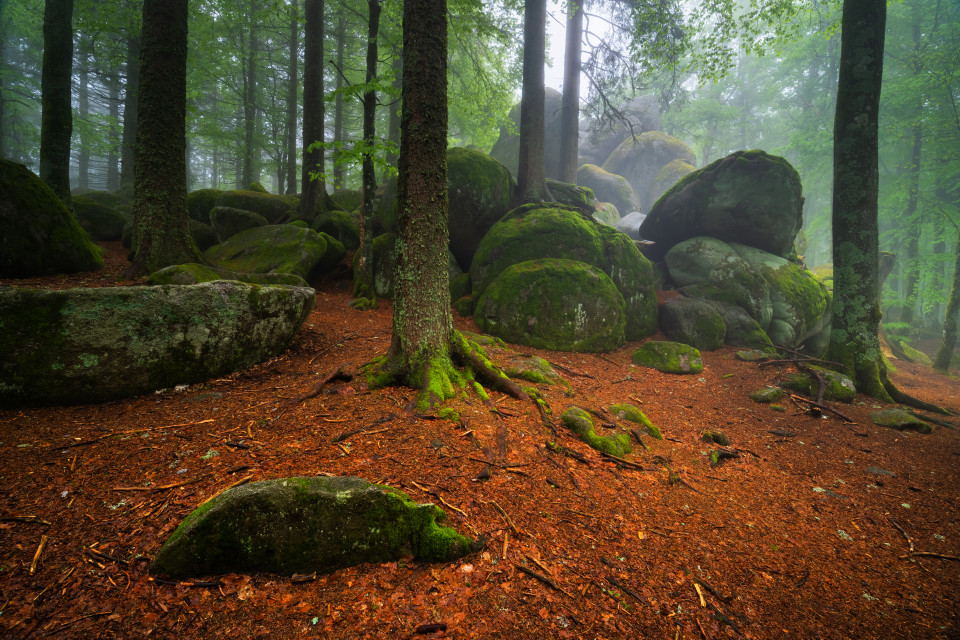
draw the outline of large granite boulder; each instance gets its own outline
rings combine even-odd
[[[332,210],[318,214],[310,225],[312,229],[320,233],[325,233],[341,242],[347,251],[354,251],[359,247],[360,241],[359,221],[357,215],[346,210]]]
[[[699,350],[689,345],[681,343],[664,341],[651,341],[642,344],[631,357],[633,363],[655,369],[665,373],[680,374],[697,374],[703,371],[704,367]]]
[[[687,162],[681,159],[675,159],[664,166],[653,179],[642,203],[642,211],[650,211],[657,199],[663,195],[666,191],[684,177],[696,170],[693,164]]]
[[[602,167],[605,171],[624,177],[634,190],[640,202],[643,211],[660,196],[660,192],[655,192],[654,184],[665,167],[674,161],[679,160],[689,165],[695,165],[695,156],[691,149],[679,139],[658,131],[647,131],[635,137],[630,135],[612,152]]]
[[[677,244],[666,254],[665,261],[670,279],[686,295],[740,308],[754,320],[773,343],[791,347],[805,346],[811,353],[817,353],[826,347],[829,331],[832,296],[819,278],[795,263],[747,245],[705,237],[696,237]]]
[[[210,212],[216,204],[220,196],[223,192],[219,189],[207,188],[193,191],[189,193],[187,197],[188,213],[190,218],[199,222],[210,225]]]
[[[639,251],[630,239],[573,207],[550,203],[533,203],[513,210],[491,228],[480,244],[470,268],[473,300],[477,301],[491,282],[510,266],[531,260],[550,258],[575,260],[596,267],[610,277],[626,304],[625,340],[638,340],[656,331],[656,317],[655,274],[653,266]]]
[[[266,218],[256,212],[219,205],[209,211],[210,224],[216,235],[218,242],[222,242],[242,231],[257,227],[265,226],[269,223]]]
[[[793,243],[802,223],[803,199],[799,174],[785,159],[756,150],[736,152],[686,176],[667,191],[654,205],[640,229],[640,236],[655,243],[646,254],[659,261],[674,244],[695,236],[709,236],[753,246],[781,257],[788,257],[793,250]]]
[[[245,368],[272,357],[285,350],[314,305],[314,290],[307,288],[280,286],[259,287],[230,280],[187,286],[122,287],[46,290],[0,287],[0,405],[21,406],[100,402],[137,395],[176,385],[199,382]]]
[[[449,247],[462,269],[468,269],[479,242],[491,227],[507,213],[515,185],[510,173],[504,165],[486,154],[466,148],[452,148],[447,150],[447,180],[449,204]]]
[[[294,274],[278,273],[248,273],[231,271],[197,263],[187,263],[178,265],[172,265],[151,273],[148,278],[148,283],[152,285],[188,285],[219,280],[233,280],[260,285],[285,285],[301,287],[309,287],[308,283],[302,278]]]
[[[670,340],[683,343],[701,350],[717,350],[723,345],[726,332],[726,326],[720,313],[707,302],[699,299],[680,296],[671,298],[659,307],[659,327]]]
[[[552,197],[555,202],[573,207],[588,215],[592,216],[596,213],[599,203],[595,195],[590,188],[547,178],[545,182]]]
[[[74,213],[80,225],[87,233],[91,239],[99,241],[113,241],[122,239],[124,226],[131,220],[130,216],[121,213],[112,207],[102,204],[100,200],[106,198],[92,198],[87,195],[77,195],[72,197]]]
[[[577,184],[591,189],[599,201],[612,203],[617,209],[621,216],[625,216],[632,212],[642,211],[640,200],[628,181],[621,176],[610,173],[595,164],[585,164],[578,169],[577,178]]]
[[[586,129],[586,134],[581,141],[579,147],[580,164],[603,165],[612,152],[630,135],[639,135],[647,131],[660,131],[660,106],[656,96],[649,94],[631,99],[620,107],[621,117],[614,116],[602,121],[594,121],[582,129]]]
[[[477,300],[474,317],[480,330],[512,343],[559,351],[598,352],[613,350],[624,343],[625,301],[611,279],[599,269],[583,262],[560,259],[543,259],[523,262],[509,266],[494,279]]]
[[[0,272],[0,276],[13,277],[24,277],[95,270],[103,266],[101,250],[94,244],[73,215],[47,185],[23,165],[7,160],[0,160]]]
[[[551,88],[546,88],[544,103],[544,165],[546,178],[560,179],[560,150],[562,97],[561,93]],[[490,152],[490,156],[497,160],[509,170],[512,176],[517,176],[519,160],[520,103],[516,103],[510,111],[508,117],[514,122],[512,127],[502,127],[498,138]]]
[[[284,273],[295,274],[308,281],[314,276],[334,267],[345,256],[345,249],[341,243],[328,235],[296,226],[286,224],[264,226],[245,230],[214,246],[204,252],[204,258],[214,266],[233,271],[252,273]]]
[[[189,514],[159,551],[150,567],[150,572],[181,578],[230,573],[265,571],[280,574],[327,572],[362,563],[381,563],[396,560],[409,553],[420,561],[451,561],[481,547],[454,530],[438,524],[447,514],[432,504],[416,504],[401,492],[354,477],[294,477],[261,481],[226,490]]]
[[[288,220],[296,214],[299,201],[298,196],[290,196],[274,195],[258,191],[246,190],[220,192],[214,206],[230,207],[254,212],[262,216],[271,224],[277,224]]]
[[[633,240],[638,241],[642,239],[639,234],[639,229],[647,215],[639,211],[634,211],[621,217],[619,221],[614,225],[615,229],[631,238]]]

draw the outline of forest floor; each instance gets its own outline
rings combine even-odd
[[[448,403],[461,413],[460,423],[416,416],[406,409],[415,392],[404,388],[368,389],[360,377],[328,384],[318,397],[296,400],[341,366],[351,373],[388,348],[391,334],[391,303],[369,312],[349,308],[350,283],[333,280],[318,283],[317,306],[287,352],[252,369],[182,389],[97,405],[0,411],[0,638],[404,638],[757,638],[960,638],[960,433],[939,426],[929,435],[879,428],[867,416],[880,403],[859,395],[853,404],[835,406],[852,424],[828,413],[816,418],[788,401],[784,414],[749,400],[748,392],[777,383],[781,368],[739,362],[730,348],[704,353],[705,371],[695,376],[669,375],[630,364],[637,343],[603,355],[515,349],[550,360],[569,385],[536,385],[553,411],[551,429],[530,401],[495,396],[496,414],[475,396]],[[448,523],[465,535],[486,537],[486,549],[450,564],[404,561],[353,567],[298,584],[281,575],[225,575],[180,582],[159,580],[147,573],[148,563],[177,524],[199,503],[232,485],[262,479],[314,475],[354,475],[400,488],[419,502],[435,502],[449,513]],[[644,439],[625,464],[605,459],[562,427],[558,415],[571,404],[601,412],[618,401],[634,403],[662,430],[666,440]],[[960,409],[960,381],[899,361],[894,379],[904,390],[930,402]],[[115,285],[125,262],[120,247],[111,244],[108,265],[97,273],[0,283],[51,287]],[[737,456],[711,468],[704,429],[725,431]],[[550,451],[548,440],[575,451],[583,460]],[[458,329],[476,330],[470,319],[456,318]]]

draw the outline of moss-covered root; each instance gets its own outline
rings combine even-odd
[[[479,345],[468,340],[458,332],[454,332],[451,348],[451,355],[469,369],[481,383],[492,389],[500,391],[518,399],[524,397],[524,391],[490,360],[486,356],[485,352]]]
[[[899,389],[890,379],[885,369],[881,375],[881,381],[885,390],[894,402],[933,413],[937,413],[943,415],[958,415],[957,411],[945,408],[923,401],[908,394]]]

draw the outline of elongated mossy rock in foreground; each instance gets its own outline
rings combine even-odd
[[[296,477],[257,482],[225,491],[188,515],[163,546],[150,567],[151,573],[187,577],[239,572],[264,571],[288,575],[293,573],[326,572],[365,562],[385,562],[410,554],[422,561],[450,561],[481,547],[452,529],[436,524],[445,518],[444,511],[431,504],[416,504],[401,492],[375,485],[356,477]]]
[[[647,341],[632,356],[632,361],[636,364],[649,367],[666,373],[683,374],[696,374],[702,372],[704,367],[699,351],[695,348],[682,343],[662,341]]]
[[[0,406],[25,406],[92,403],[133,396],[178,384],[195,383],[248,367],[281,353],[287,347],[313,307],[316,293],[311,288],[284,286],[259,286],[233,281],[217,281],[198,285],[37,290],[0,287]]]

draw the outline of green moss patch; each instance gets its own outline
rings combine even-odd
[[[890,428],[901,431],[907,430],[927,434],[932,432],[932,426],[928,423],[902,409],[896,408],[892,408],[875,411],[870,414],[870,418],[873,423],[879,426]]]
[[[694,374],[702,372],[704,367],[699,351],[695,348],[681,343],[661,341],[648,341],[632,354],[632,361],[636,364],[653,368],[666,373],[683,374]]]
[[[856,389],[851,379],[841,373],[812,365],[809,368],[817,372],[824,378],[825,386],[824,399],[831,401],[852,402],[856,395]],[[803,372],[787,374],[782,385],[787,388],[813,397],[818,393],[819,382],[814,374]]]
[[[562,422],[584,442],[593,448],[607,454],[622,457],[632,451],[627,434],[623,433],[604,436],[598,436],[594,431],[593,421],[589,413],[578,407],[570,406],[561,416]]]
[[[763,404],[768,404],[776,402],[784,397],[785,393],[783,389],[778,387],[764,387],[766,388],[756,390],[750,393],[749,396],[755,402]]]
[[[629,421],[644,427],[649,435],[655,439],[659,440],[663,440],[662,434],[658,427],[653,424],[637,406],[626,403],[612,405],[608,408],[611,413],[620,419]]]
[[[213,265],[232,271],[254,273],[284,273],[293,274],[308,280],[343,257],[343,246],[335,247],[316,231],[285,225],[268,225],[243,231],[205,251],[204,258]]]

